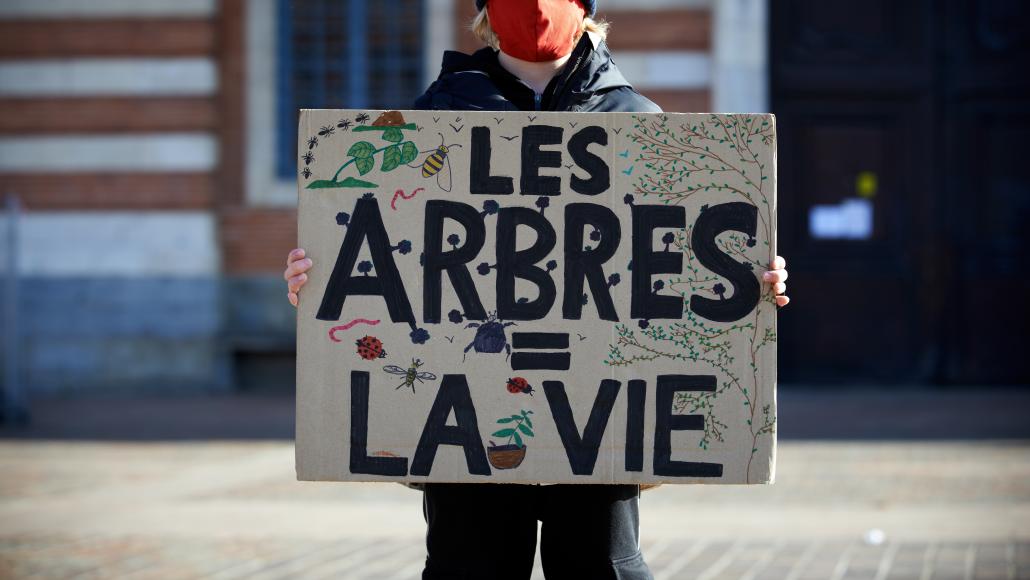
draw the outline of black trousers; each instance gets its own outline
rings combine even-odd
[[[552,485],[548,486],[499,484],[427,484],[424,493],[424,513],[427,523],[427,558],[423,580],[527,580],[531,575],[537,542],[537,521],[541,521],[540,536],[541,565],[548,580],[587,579],[651,580],[652,576],[639,549],[639,485]]]

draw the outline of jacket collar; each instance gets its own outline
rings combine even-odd
[[[543,110],[568,110],[578,102],[586,99],[598,92],[630,85],[615,66],[607,46],[597,35],[588,32],[579,40],[563,70],[553,78],[543,93],[539,108]],[[502,97],[521,110],[537,110],[534,93],[532,89],[500,65],[496,50],[486,47],[470,55],[454,51],[447,51],[444,55],[441,75],[449,73],[479,73],[488,76]]]

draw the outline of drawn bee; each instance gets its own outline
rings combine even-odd
[[[422,366],[423,362],[419,359],[413,358],[411,365],[407,370],[395,365],[387,365],[383,367],[384,371],[390,374],[404,377],[403,382],[397,386],[395,390],[406,386],[411,388],[413,393],[415,392],[414,381],[423,382],[437,379],[436,375],[430,372],[419,372],[418,368]]]
[[[310,150],[317,146],[318,145],[318,141],[317,137],[312,136],[307,140],[307,144],[309,149]]]
[[[315,158],[312,152],[308,151],[302,157],[302,158],[305,163],[305,165],[309,165],[310,163],[314,161]]]
[[[446,192],[450,192],[453,184],[453,180],[448,154],[451,149],[462,146],[459,144],[449,145],[445,145],[442,133],[438,133],[441,138],[441,144],[427,156],[421,167],[421,173],[423,178],[428,178],[436,175],[438,186]],[[448,186],[444,188],[440,180],[441,171],[446,163],[447,168]],[[429,153],[427,150],[420,153]]]
[[[306,167],[305,166],[301,172],[303,176],[306,180],[308,177],[309,179],[312,174],[310,168]]]
[[[335,129],[332,125],[328,125],[320,128],[318,135],[324,137],[328,137],[334,134]]]

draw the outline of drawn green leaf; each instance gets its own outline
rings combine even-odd
[[[519,447],[523,447],[523,441],[520,435],[516,432],[514,434],[513,433],[515,442]]]
[[[528,416],[523,416],[524,421],[527,426],[531,428],[533,427],[533,424],[531,420]]]
[[[317,180],[308,185],[306,189],[350,188],[356,188],[369,189],[379,187],[374,183],[358,179],[349,175],[346,179],[338,182],[330,180]]]
[[[400,147],[396,145],[393,145],[386,148],[384,152],[381,168],[382,172],[388,172],[398,167],[401,161],[401,154]]]
[[[403,137],[402,131],[396,127],[391,127],[384,130],[383,135],[384,140],[396,143],[401,141]]]
[[[515,429],[511,428],[506,429],[502,429],[495,432],[492,435],[496,437],[510,437],[515,433]]]
[[[415,159],[418,153],[417,148],[413,142],[408,141],[401,144],[401,164],[407,164]]]
[[[369,172],[374,168],[375,161],[373,157],[364,157],[355,159],[355,165],[361,175],[367,174]]]
[[[502,418],[497,421],[497,423],[510,423],[516,419],[514,418]]]
[[[531,429],[524,424],[519,424],[518,426],[518,430],[522,432],[524,434],[533,438],[534,434]]]
[[[366,141],[361,141],[353,144],[346,154],[349,156],[361,159],[369,158],[374,154],[375,148],[372,144]]]

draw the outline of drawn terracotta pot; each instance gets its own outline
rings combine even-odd
[[[490,464],[497,469],[512,469],[518,467],[524,460],[526,453],[526,446],[510,445],[502,445],[500,446],[489,446],[487,451]]]

